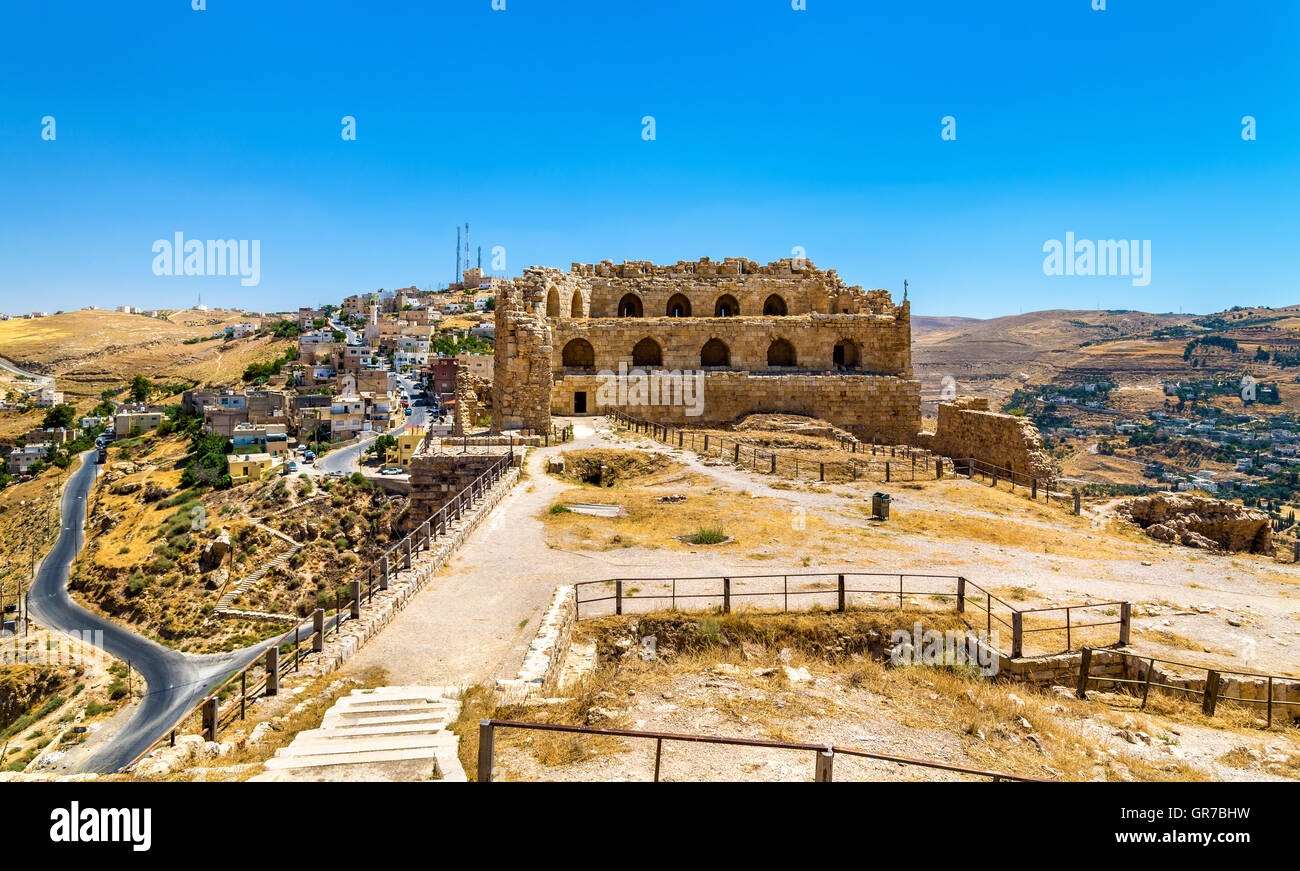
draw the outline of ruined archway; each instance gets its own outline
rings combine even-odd
[[[571,298],[571,311],[570,316],[574,318],[581,318],[586,316],[583,310],[583,303],[582,296],[580,291],[575,291]]]
[[[778,338],[770,344],[767,354],[767,362],[769,367],[796,367],[796,356],[795,349],[791,342],[783,338]]]
[[[700,368],[725,368],[730,366],[730,355],[728,345],[716,338],[710,338],[701,349],[700,358]]]
[[[733,296],[729,294],[724,294],[715,301],[715,317],[729,317],[738,316],[740,312],[738,300]]]
[[[652,338],[646,336],[633,347],[632,360],[634,366],[662,366],[662,350],[659,344]]]
[[[626,317],[633,317],[638,318],[643,317],[643,307],[642,300],[636,294],[628,293],[623,296],[619,303],[617,311],[617,316],[621,318]]]
[[[833,346],[832,362],[835,368],[840,369],[856,370],[860,367],[861,355],[859,344],[850,339],[842,339]]]
[[[787,306],[785,300],[779,294],[772,294],[765,300],[762,313],[766,316],[786,316],[788,312]]]
[[[556,318],[560,316],[559,307],[559,296],[556,289],[553,287],[548,290],[546,307],[547,317],[552,318]]]
[[[594,348],[587,340],[579,338],[569,341],[562,350],[562,365],[566,368],[594,369]]]
[[[674,317],[678,318],[691,316],[691,304],[689,298],[680,293],[676,293],[668,300],[666,308],[666,313],[668,317]]]

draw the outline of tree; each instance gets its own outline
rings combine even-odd
[[[76,416],[75,406],[69,404],[55,405],[47,411],[43,420],[43,426],[48,429],[68,428],[72,426]]]
[[[146,402],[153,390],[153,385],[151,381],[138,373],[131,381],[128,389],[131,397],[135,401],[141,403]]]

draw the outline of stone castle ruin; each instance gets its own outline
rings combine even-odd
[[[750,413],[798,414],[825,420],[863,440],[905,445],[931,441],[951,456],[997,457],[999,463],[1026,473],[1038,473],[1034,430],[1027,444],[1021,421],[965,405],[941,417],[938,434],[921,434],[920,383],[912,373],[910,303],[894,303],[888,291],[846,285],[834,270],[820,270],[808,259],[783,259],[763,265],[745,258],[703,259],[660,266],[646,261],[574,263],[569,272],[536,266],[497,288],[495,315],[495,370],[491,406],[493,431],[549,429],[552,415],[598,414],[618,409],[634,417],[666,425],[727,425]],[[618,373],[657,380],[649,395],[609,390]]]

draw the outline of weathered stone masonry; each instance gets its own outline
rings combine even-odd
[[[664,423],[727,423],[747,413],[766,411],[808,414],[829,420],[864,439],[910,442],[920,428],[919,383],[911,375],[909,304],[894,305],[887,291],[846,286],[833,271],[819,270],[809,261],[783,260],[764,265],[738,258],[715,263],[706,259],[663,266],[642,262],[574,264],[570,272],[536,266],[497,291],[494,429],[545,428],[552,414],[599,413],[610,409],[597,396],[597,372],[626,368],[643,371],[705,371],[703,415],[688,415],[681,404],[639,405],[623,409],[636,416]]]

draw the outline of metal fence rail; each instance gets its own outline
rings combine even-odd
[[[945,467],[951,467],[951,462],[928,451],[905,445],[870,444],[870,453],[877,461],[847,459],[826,461],[801,459],[795,454],[764,450],[741,442],[688,428],[679,428],[633,418],[618,410],[610,410],[606,415],[634,431],[646,434],[666,444],[731,461],[735,465],[755,471],[803,480],[861,480],[887,482],[908,482],[930,477],[942,477]],[[867,444],[840,439],[840,450],[849,453],[867,453]],[[931,473],[931,459],[935,463]]]
[[[1275,704],[1275,682],[1300,683],[1300,679],[1278,675],[1223,669],[1148,656],[1141,657],[1146,663],[1143,677],[1138,679],[1091,674],[1093,648],[1086,647],[1081,650],[1077,695],[1084,700],[1089,682],[1103,683],[1141,688],[1141,709],[1145,711],[1152,686],[1177,694],[1196,696],[1202,698],[1202,711],[1207,716],[1214,716],[1219,700],[1266,706],[1266,727],[1272,728]],[[1203,690],[1154,680],[1156,663],[1205,673]],[[1221,690],[1224,675],[1256,679],[1266,683],[1267,693],[1264,699],[1222,695]]]
[[[789,611],[791,597],[824,596],[835,612],[845,612],[851,596],[887,597],[901,609],[909,596],[929,597],[945,601],[955,599],[955,611],[970,629],[978,629],[982,621],[991,647],[994,624],[1011,632],[1012,643],[1009,651],[998,651],[1015,659],[1024,656],[1026,635],[1044,632],[1064,633],[1066,646],[1063,652],[1071,651],[1075,631],[1110,625],[1119,626],[1116,646],[1128,645],[1132,611],[1128,602],[1105,602],[1027,609],[1020,609],[963,576],[900,572],[781,572],[743,575],[615,578],[575,582],[575,617],[583,618],[583,605],[589,606],[586,617],[603,616],[592,612],[594,604],[612,602],[612,615],[623,615],[630,602],[651,601],[666,603],[669,610],[678,610],[678,603],[699,605],[701,600],[724,613],[731,613],[733,600],[761,597],[774,604],[779,601],[782,613]],[[1075,623],[1075,614],[1099,608],[1116,608],[1118,613],[1115,620]],[[965,616],[968,603],[984,613],[984,620],[973,623]],[[1027,615],[1034,620],[1053,619],[1046,615],[1061,615],[1065,622],[1050,622],[1045,625],[1026,625]],[[648,590],[636,585],[657,585]]]
[[[833,781],[833,765],[836,755],[869,759],[902,765],[987,778],[994,782],[1050,782],[1042,779],[958,766],[941,762],[880,754],[856,748],[822,744],[777,741],[648,731],[613,729],[489,719],[480,720],[477,772],[477,782],[493,782],[495,729],[514,729],[559,732],[583,735],[653,740],[655,744],[654,782],[660,782],[663,743],[667,741],[811,752],[815,754],[814,782],[829,782]]]

